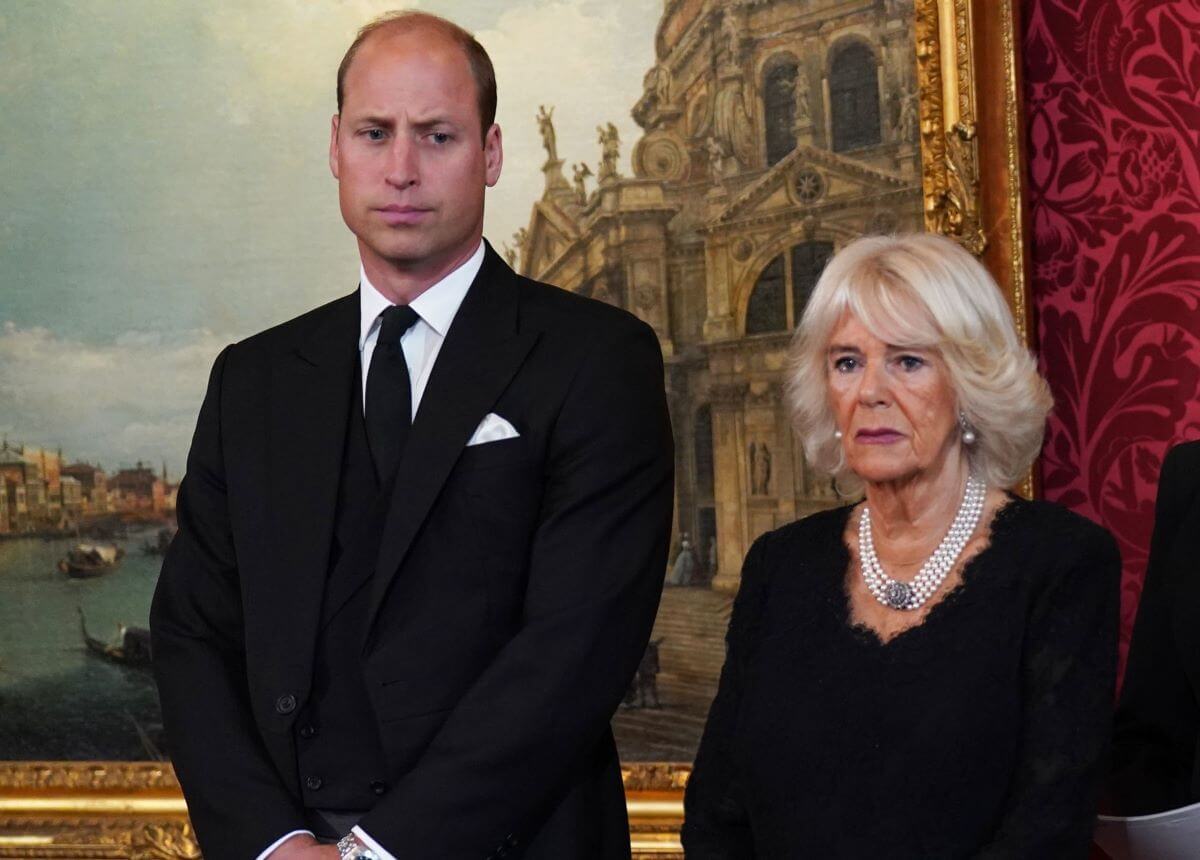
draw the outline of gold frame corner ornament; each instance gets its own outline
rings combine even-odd
[[[983,229],[980,202],[979,150],[977,132],[974,88],[972,84],[973,35],[971,29],[972,13],[970,0],[917,0],[914,8],[918,71],[918,81],[926,229],[955,239],[975,255],[982,255],[988,246],[988,239]]]
[[[981,257],[1008,297],[1021,335],[1032,346],[1024,233],[1027,217],[1023,210],[1023,125],[1020,110],[1017,17],[1019,0],[913,0],[914,8],[926,229],[950,236]],[[0,762],[0,860],[23,858],[111,858],[115,860],[198,860],[200,853],[172,767],[160,762]],[[634,858],[682,859],[679,831],[683,816],[683,793],[691,767],[673,763],[627,763],[623,766]],[[1028,495],[1034,491],[1032,474],[1020,489]]]
[[[1021,337],[1032,346],[1027,288],[1028,270],[1024,234],[1027,217],[1024,208],[1024,125],[1021,110],[1021,77],[1019,71],[1019,34],[1016,29],[1019,0],[914,0],[926,230],[953,238],[984,261],[1008,297]]]

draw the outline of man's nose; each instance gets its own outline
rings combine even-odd
[[[416,143],[402,135],[397,135],[394,140],[389,150],[386,178],[387,182],[395,187],[403,189],[419,183],[419,176]]]

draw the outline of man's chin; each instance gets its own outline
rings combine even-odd
[[[381,262],[398,270],[419,270],[432,266],[436,268],[454,260],[460,252],[461,243],[424,235],[410,234],[401,238],[393,233],[383,237],[369,236],[370,242],[359,238],[360,251],[371,254]]]
[[[393,235],[391,241],[377,242],[359,242],[362,248],[381,261],[400,268],[406,268],[427,262],[438,252],[433,244],[416,236],[406,237],[406,241],[396,241]]]

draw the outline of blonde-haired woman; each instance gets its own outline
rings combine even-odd
[[[1004,491],[1024,475],[1038,451],[1051,398],[994,282],[974,258],[955,244],[930,234],[859,239],[833,258],[815,289],[792,344],[789,389],[794,425],[810,465],[831,475],[844,493],[865,494],[861,502],[808,517],[758,538],[747,556],[728,636],[728,655],[687,791],[684,843],[688,858],[1081,858],[1087,855],[1111,711],[1116,659],[1119,554],[1108,532],[1056,505],[1022,500]]]

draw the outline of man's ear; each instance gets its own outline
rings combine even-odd
[[[332,175],[335,179],[339,179],[338,166],[338,134],[340,119],[340,114],[335,113],[332,117],[331,122],[331,130],[329,150],[329,164]]]
[[[485,135],[483,144],[485,159],[485,177],[487,187],[494,187],[499,179],[503,163],[503,151],[501,130],[498,124],[493,123]]]

